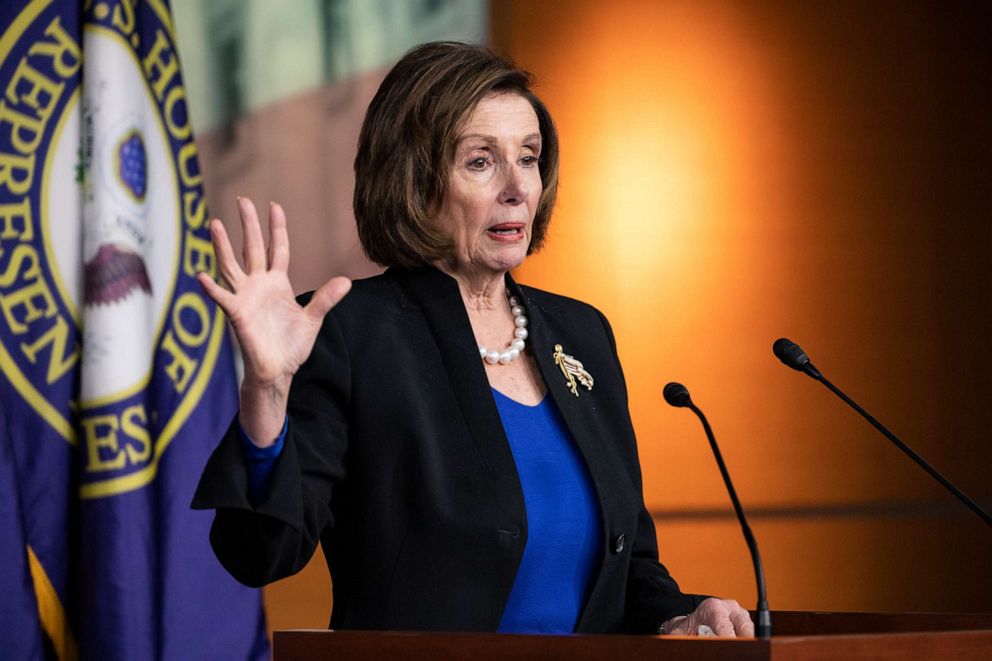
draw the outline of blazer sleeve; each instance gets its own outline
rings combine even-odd
[[[345,473],[344,457],[348,446],[348,419],[351,373],[344,337],[331,311],[326,319],[308,359],[293,378],[289,399],[285,445],[273,468],[265,497],[254,506],[249,502],[246,459],[239,437],[236,418],[209,460],[201,477],[192,505],[196,509],[216,509],[210,535],[211,544],[220,562],[238,581],[250,586],[260,586],[295,573],[304,567],[311,557],[324,530],[333,525],[332,494]]]
[[[675,616],[690,613],[708,596],[683,593],[675,580],[660,561],[654,522],[643,501],[641,472],[636,443],[631,442],[628,470],[635,485],[640,499],[636,530],[633,539],[626,588],[624,627],[630,633],[656,633],[662,623]],[[602,313],[598,313],[609,341],[617,369],[621,375],[621,382],[625,384],[614,337],[609,323]],[[629,438],[634,439],[632,424],[627,413],[624,422],[629,431]],[[625,385],[623,395],[626,404],[627,394]]]

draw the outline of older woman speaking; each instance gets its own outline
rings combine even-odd
[[[266,253],[256,210],[248,199],[240,199],[244,267],[238,264],[221,221],[210,226],[225,288],[201,273],[200,284],[228,315],[243,350],[245,369],[238,418],[209,461],[193,505],[217,510],[210,538],[221,563],[241,582],[259,586],[303,568],[321,541],[333,582],[332,628],[532,632],[623,632],[754,635],[749,615],[736,602],[683,594],[658,558],[654,524],[643,503],[640,472],[624,382],[611,330],[603,315],[589,305],[518,284],[509,276],[545,239],[558,184],[558,137],[548,110],[530,89],[530,77],[483,47],[435,42],[412,49],[388,74],[371,103],[359,138],[354,204],[359,236],[368,257],[389,269],[366,280],[331,279],[312,294],[295,299],[287,275],[289,252],[286,218],[278,204],[269,208],[270,245]]]

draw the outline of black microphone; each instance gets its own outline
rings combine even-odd
[[[780,338],[773,343],[773,353],[786,365],[798,371],[803,372],[816,379],[822,378],[822,374],[813,366],[807,354],[796,344],[785,338]]]
[[[693,403],[686,387],[680,383],[670,382],[664,387],[663,394],[667,403],[674,407],[686,407],[693,411],[701,421],[731,499],[751,555],[755,573],[758,593],[757,610],[756,637],[768,639],[772,632],[771,618],[766,596],[764,573],[756,540],[746,520],[744,511],[740,503],[711,428],[703,412]]]
[[[793,369],[803,372],[824,385],[836,395],[860,414],[880,432],[966,505],[970,508],[989,525],[992,526],[992,517],[977,504],[940,473],[924,459],[896,436],[865,410],[823,376],[821,372],[813,366],[807,354],[796,344],[785,338],[780,338],[773,343],[773,352],[782,362]]]

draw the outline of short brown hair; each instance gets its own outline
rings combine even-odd
[[[434,226],[433,215],[443,198],[461,124],[481,100],[493,93],[513,93],[529,100],[538,118],[543,145],[539,165],[543,188],[536,213],[528,253],[538,249],[545,238],[557,192],[559,159],[557,132],[546,106],[531,90],[532,76],[485,47],[456,42],[432,42],[412,48],[388,73],[370,104],[359,137],[355,168],[356,178],[353,203],[360,241],[368,258],[384,266],[419,267],[449,256],[453,240]]]

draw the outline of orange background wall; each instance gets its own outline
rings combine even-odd
[[[893,2],[497,1],[493,3],[493,43],[539,77],[538,91],[557,119],[563,150],[561,195],[547,248],[518,271],[519,280],[592,302],[612,320],[627,374],[648,504],[657,519],[663,559],[687,590],[729,596],[754,607],[754,574],[699,423],[690,413],[665,406],[660,390],[667,380],[682,380],[709,415],[766,560],[770,604],[776,609],[914,610],[992,611],[992,531],[819,385],[779,364],[769,348],[782,335],[801,343],[821,370],[985,506],[992,507],[992,380],[992,267],[992,119],[992,26],[980,3]],[[326,626],[329,602],[326,572],[318,559],[301,575],[267,589],[272,627]],[[334,267],[317,261],[309,267],[314,281]]]
[[[820,385],[780,365],[770,351],[772,340],[784,335],[800,343],[827,374],[986,505],[991,505],[989,342],[991,293],[989,25],[977,12],[924,3],[687,2],[494,2],[494,43],[540,77],[539,92],[551,108],[563,136],[562,194],[547,251],[520,268],[519,278],[595,303],[612,319],[627,373],[649,508],[656,512],[664,560],[687,589],[733,596],[753,607],[753,574],[726,496],[701,429],[691,413],[667,408],[659,393],[666,380],[682,380],[711,419],[763,550],[772,607],[806,609],[992,609],[992,532]]]

